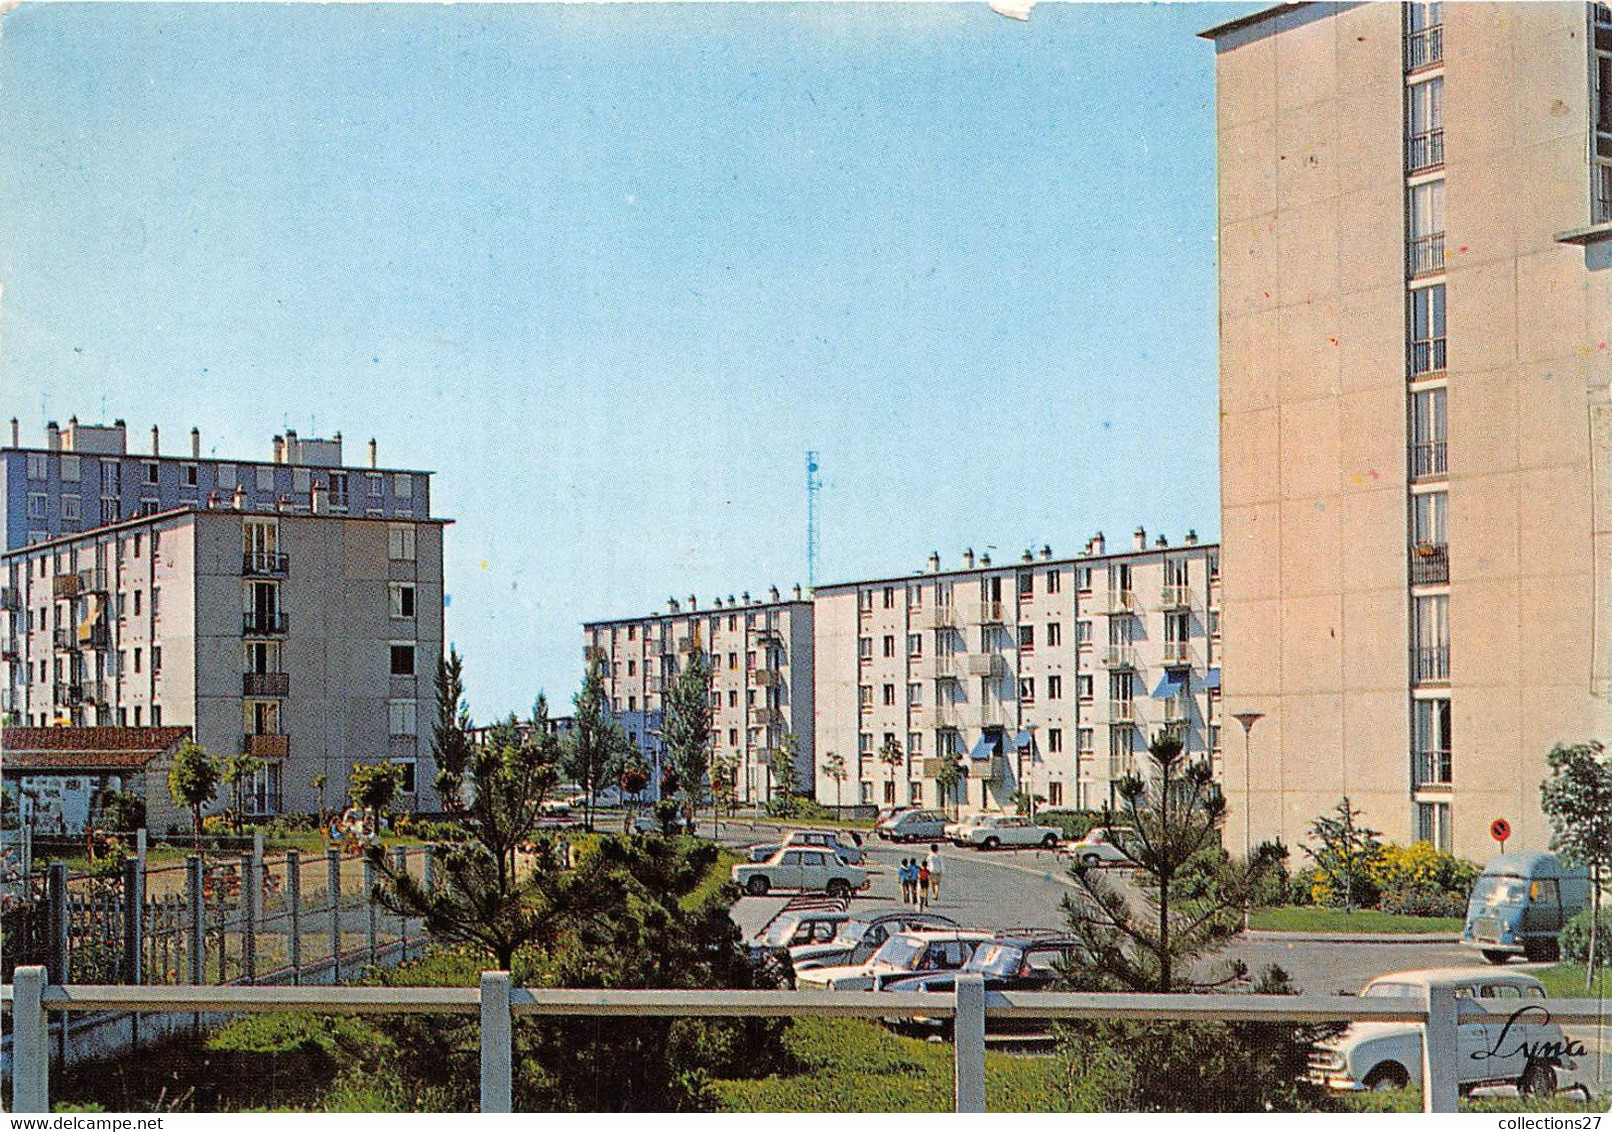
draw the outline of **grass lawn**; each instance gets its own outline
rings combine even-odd
[[[1587,992],[1586,988],[1584,964],[1563,962],[1546,969],[1531,971],[1544,983],[1548,996],[1562,998],[1594,998],[1612,995],[1612,970],[1602,969],[1598,974],[1595,987]]]
[[[1351,932],[1385,934],[1406,933],[1460,933],[1464,921],[1459,918],[1419,917],[1390,914],[1373,909],[1361,909],[1348,914],[1341,909],[1309,906],[1284,906],[1253,910],[1250,927],[1259,930],[1294,932]]]

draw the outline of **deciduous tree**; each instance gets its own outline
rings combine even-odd
[[[1366,827],[1359,823],[1362,812],[1352,806],[1346,795],[1335,809],[1335,816],[1323,815],[1311,824],[1310,839],[1316,844],[1303,846],[1304,851],[1333,887],[1334,892],[1342,891],[1345,913],[1352,913],[1360,890],[1369,883],[1370,870],[1383,854],[1380,832]]]
[[[712,714],[710,699],[710,669],[704,652],[697,648],[691,652],[668,692],[662,730],[668,760],[675,772],[684,800],[688,832],[693,832],[695,813],[704,795],[710,764],[710,735]]]
[[[597,791],[615,778],[621,765],[633,750],[614,712],[607,694],[599,662],[590,663],[581,688],[574,698],[574,722],[561,751],[561,766],[571,782],[583,789],[584,827],[592,831]]]
[[[197,743],[187,739],[180,746],[169,769],[168,778],[169,792],[175,803],[190,810],[193,818],[193,833],[199,841],[202,830],[201,809],[215,798],[224,771],[218,760]]]
[[[1541,786],[1542,806],[1552,825],[1551,847],[1566,861],[1587,868],[1590,874],[1591,922],[1586,967],[1586,990],[1591,989],[1598,960],[1596,943],[1599,935],[1602,878],[1612,867],[1612,770],[1602,742],[1592,741],[1569,745],[1557,744],[1546,758],[1552,775]]]
[[[834,752],[828,752],[823,762],[824,774],[835,782],[836,804],[836,817],[842,816],[842,791],[844,783],[848,776],[846,761],[842,755]]]

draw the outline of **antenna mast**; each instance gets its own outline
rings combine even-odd
[[[819,472],[818,451],[808,450],[806,454],[806,483],[808,508],[806,545],[808,573],[808,589],[815,588],[819,540],[818,509],[817,498],[822,486]]]

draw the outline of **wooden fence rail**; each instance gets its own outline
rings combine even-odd
[[[49,1111],[48,1013],[119,1011],[238,1013],[293,1011],[350,1014],[479,1014],[481,1021],[481,1111],[512,1111],[512,1023],[517,1018],[542,1016],[859,1017],[951,1017],[954,1021],[954,1103],[958,1112],[985,1112],[985,1018],[1124,1019],[1158,1021],[1283,1022],[1399,1021],[1422,1025],[1424,1111],[1457,1112],[1459,1093],[1455,1071],[1459,1048],[1455,997],[1451,988],[1434,986],[1424,999],[1372,999],[1349,996],[1316,996],[986,992],[978,974],[959,974],[954,994],[844,991],[737,991],[530,989],[511,987],[508,972],[483,972],[479,988],[397,987],[46,985],[43,966],[17,967],[14,983],[0,987],[0,1002],[13,1010],[13,1112]],[[1596,1024],[1605,1020],[1605,1005],[1594,1000],[1550,1000],[1551,1019],[1561,1024]]]

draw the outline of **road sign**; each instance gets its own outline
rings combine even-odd
[[[1490,830],[1491,837],[1500,843],[1503,852],[1505,844],[1511,833],[1511,827],[1505,818],[1497,818],[1491,823]]]

